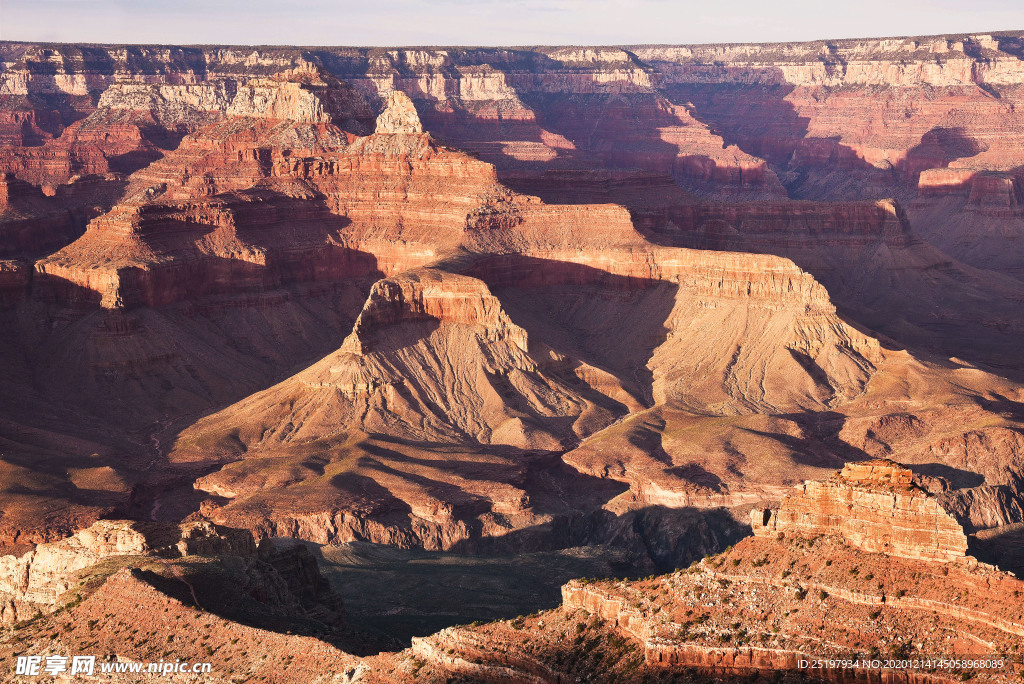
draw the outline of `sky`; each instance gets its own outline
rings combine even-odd
[[[615,45],[656,43],[773,42],[841,38],[967,33],[1024,29],[1024,0],[431,0],[129,0],[0,0],[0,40],[68,42],[340,46],[345,45]]]

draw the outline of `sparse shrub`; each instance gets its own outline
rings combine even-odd
[[[888,652],[889,657],[896,659],[903,659],[909,657],[911,650],[909,644],[896,642],[890,645]]]

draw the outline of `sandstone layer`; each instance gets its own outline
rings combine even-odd
[[[966,533],[955,518],[944,510],[939,499],[916,482],[910,469],[890,461],[871,461],[848,464],[831,479],[824,482],[806,482],[793,494],[783,498],[779,509],[755,510],[751,512],[751,524],[756,536],[792,533],[809,537],[819,534],[837,534],[855,547],[868,551],[910,558],[934,560],[951,560],[965,556],[968,545]]]

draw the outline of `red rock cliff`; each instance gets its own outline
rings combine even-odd
[[[797,493],[784,497],[778,509],[754,510],[750,516],[755,535],[794,534],[808,536],[831,534],[840,536],[854,546],[869,551],[910,558],[937,560],[952,560],[963,558],[967,549],[967,537],[961,525],[941,507],[938,499],[915,482],[912,471],[889,460],[848,464],[832,478],[823,482],[806,482],[797,488]]]

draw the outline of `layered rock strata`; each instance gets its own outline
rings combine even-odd
[[[795,534],[805,536],[824,534],[838,535],[855,547],[866,551],[908,558],[932,560],[956,560],[964,557],[967,549],[967,537],[961,524],[942,507],[939,498],[916,482],[911,469],[891,461],[870,461],[848,464],[832,478],[823,482],[805,482],[796,493],[784,497],[778,509],[755,510],[751,512],[751,524],[755,535],[768,537],[778,534]]]
[[[1014,590],[1020,592],[1020,579],[975,565],[946,570],[939,581],[913,577],[933,578],[936,566],[930,562],[885,559],[881,556],[841,550],[843,542],[825,541],[799,551],[786,542],[764,539],[747,539],[730,552],[673,575],[637,583],[570,583],[563,588],[563,611],[584,610],[607,621],[642,644],[646,663],[663,668],[696,667],[706,672],[742,674],[747,672],[799,670],[798,661],[819,658],[826,652],[873,645],[878,653],[886,642],[906,651],[928,653],[928,648],[976,650],[980,644],[1013,644],[1024,635],[1023,617],[1013,603]],[[898,669],[859,673],[885,681],[946,681],[949,672]],[[829,681],[843,681],[851,674],[845,667],[818,673]],[[1004,662],[1004,670],[976,673],[1000,682],[1010,675],[1011,665]],[[936,636],[931,628],[942,624],[960,631],[959,637]],[[815,644],[815,634],[831,629],[818,621],[834,625],[824,643]],[[835,620],[843,614],[845,627],[837,627]],[[955,576],[955,589],[942,583]]]

